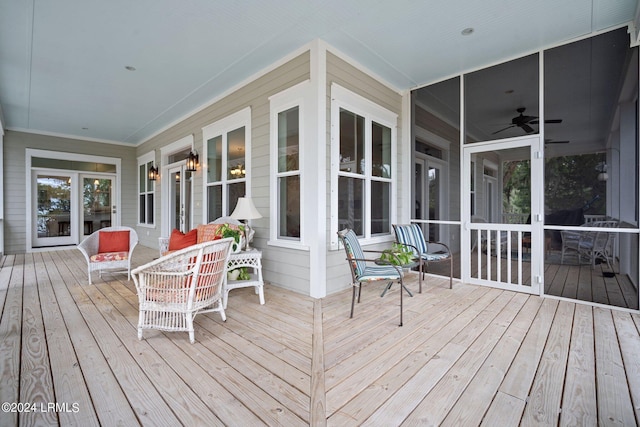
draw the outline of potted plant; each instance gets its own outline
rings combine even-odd
[[[230,225],[225,223],[226,224],[222,224],[218,230],[218,234],[223,238],[227,238],[230,237],[234,238],[235,242],[232,246],[232,252],[238,252],[242,249],[241,241],[244,231],[244,226],[242,225],[235,226],[236,228],[231,227]]]
[[[413,250],[411,248],[401,244],[393,243],[392,247],[383,251],[380,260],[384,262],[399,266],[405,266],[413,262],[414,256]]]

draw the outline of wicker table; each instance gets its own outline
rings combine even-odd
[[[255,287],[255,291],[259,296],[260,304],[265,304],[263,287],[264,285],[262,274],[261,260],[262,252],[254,248],[248,251],[241,251],[230,255],[228,266],[228,272],[236,268],[245,267],[253,271],[249,273],[251,278],[247,280],[230,280],[226,275],[224,279],[223,296],[223,308],[227,307],[228,294],[230,290],[246,287]]]

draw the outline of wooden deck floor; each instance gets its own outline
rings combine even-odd
[[[399,303],[398,285],[380,299],[381,286],[366,287],[353,319],[349,319],[350,290],[317,300],[266,285],[266,305],[261,306],[251,288],[231,291],[226,323],[215,313],[197,316],[196,344],[189,344],[187,333],[146,332],[144,341],[136,339],[137,303],[134,286],[122,275],[106,275],[92,286],[86,285],[85,266],[76,250],[6,256],[0,271],[0,373],[0,401],[16,404],[0,413],[0,425],[243,425],[367,425],[384,426],[407,425],[506,426],[515,425],[637,425],[640,419],[640,315],[458,283],[449,291],[447,281],[429,278],[424,292],[405,299],[404,327],[398,327]],[[139,246],[134,255],[135,264],[141,264],[156,256],[155,251]],[[417,283],[408,279],[409,287],[417,291]]]

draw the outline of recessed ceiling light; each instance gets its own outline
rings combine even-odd
[[[129,71],[136,71],[136,68],[133,66],[128,66],[130,65],[126,66],[125,65],[125,69]]]
[[[462,35],[465,36],[471,35],[474,31],[474,28],[470,27],[464,28],[461,32]]]

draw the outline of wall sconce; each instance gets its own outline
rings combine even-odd
[[[148,179],[152,181],[154,181],[158,179],[159,175],[159,171],[157,167],[152,166],[149,168],[148,175]]]
[[[607,164],[604,162],[600,162],[597,166],[596,164],[596,169],[599,173],[597,177],[598,181],[607,181],[608,179],[607,168]]]
[[[186,159],[186,170],[191,172],[195,172],[199,163],[199,158],[198,154],[193,152],[194,151],[190,151],[190,152]]]

